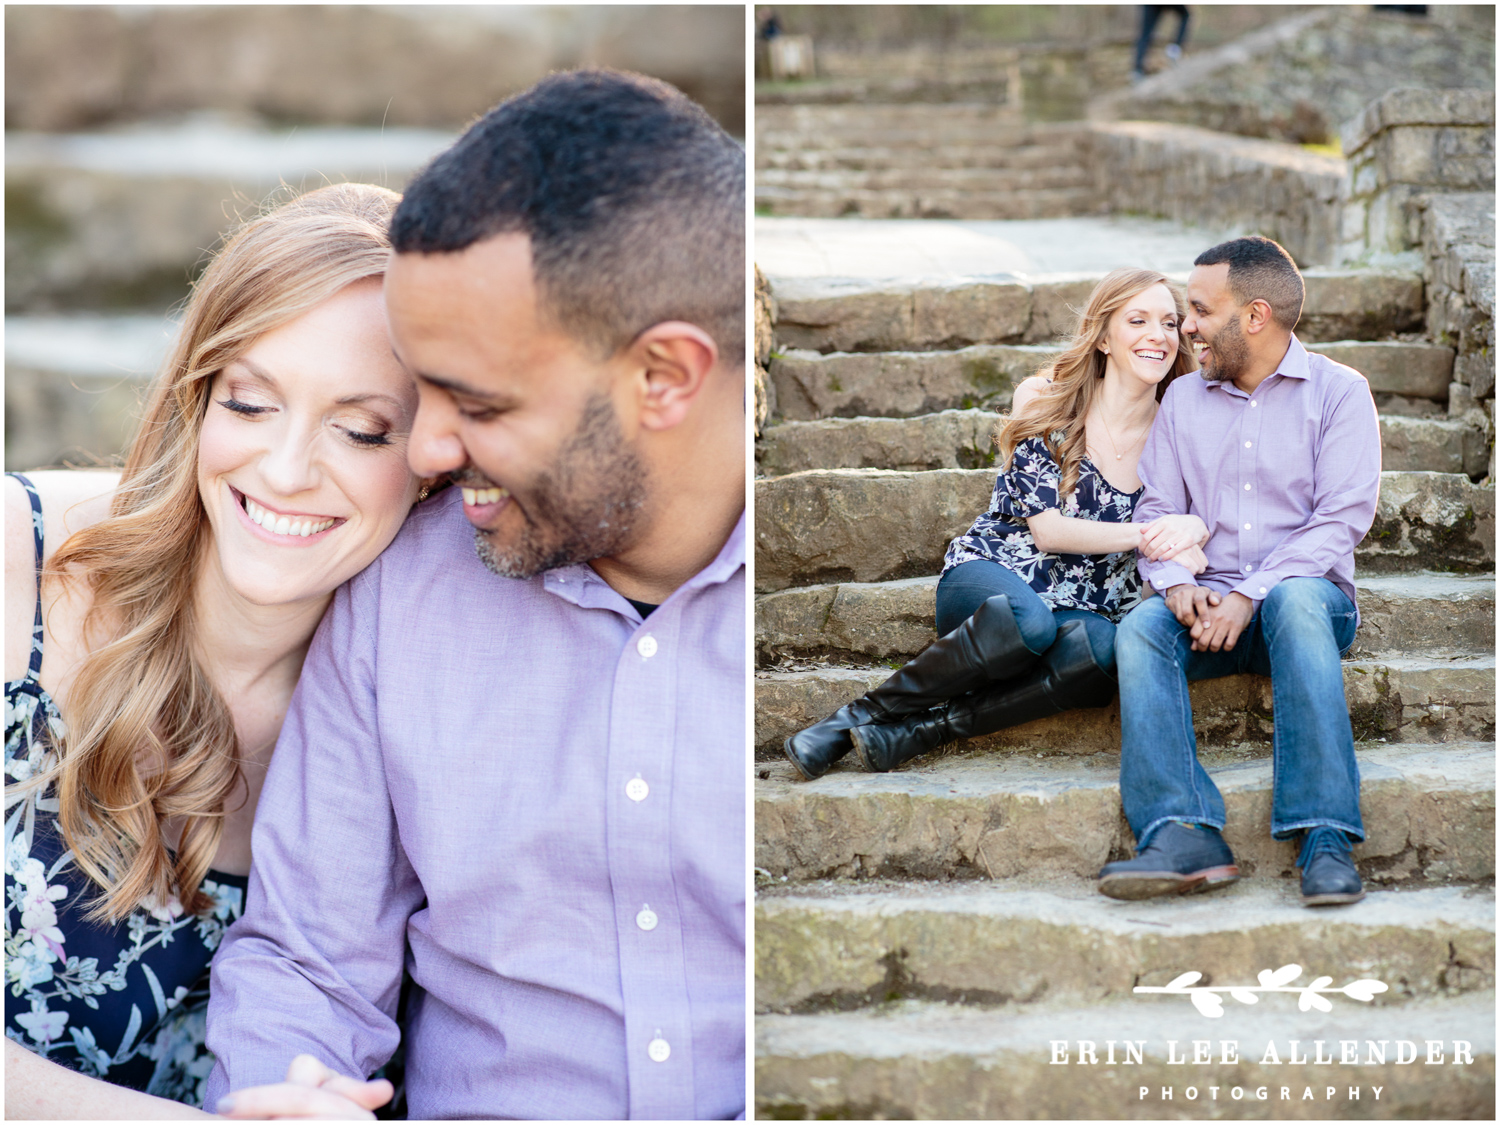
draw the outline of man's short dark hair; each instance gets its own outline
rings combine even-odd
[[[607,357],[656,323],[676,319],[696,324],[715,339],[724,366],[743,366],[745,341],[745,153],[696,103],[665,82],[605,69],[557,73],[492,109],[410,184],[392,222],[391,239],[396,252],[455,252],[502,232],[528,235],[542,313],[570,336]]]
[[[1282,246],[1270,239],[1260,236],[1246,236],[1221,243],[1200,254],[1194,262],[1195,267],[1229,263],[1227,284],[1234,299],[1241,307],[1257,299],[1266,301],[1276,322],[1289,331],[1294,330],[1300,316],[1305,294],[1303,279],[1292,258]]]

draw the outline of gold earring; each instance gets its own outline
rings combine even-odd
[[[421,503],[427,498],[431,490],[431,482],[426,482],[421,485],[417,496],[416,503]]]

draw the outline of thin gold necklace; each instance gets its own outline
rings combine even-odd
[[[1142,443],[1149,432],[1151,423],[1147,423],[1136,440],[1124,452],[1120,452],[1118,444],[1105,418],[1104,411],[1100,409],[1100,421],[1105,429],[1108,436],[1117,461],[1122,460],[1124,455],[1134,449],[1135,445]]]

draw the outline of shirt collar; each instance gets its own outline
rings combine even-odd
[[[544,572],[543,587],[550,593],[585,608],[607,608],[634,613],[627,600],[604,581],[592,567],[585,563]],[[746,513],[743,509],[735,527],[712,562],[692,577],[669,596],[668,602],[684,590],[699,588],[728,581],[744,566]]]
[[[1275,371],[1257,387],[1257,391],[1273,378],[1277,376],[1306,380],[1311,377],[1308,352],[1293,333],[1288,346]],[[1229,381],[1212,381],[1207,384],[1210,389],[1216,389],[1233,396],[1248,398],[1248,394]]]

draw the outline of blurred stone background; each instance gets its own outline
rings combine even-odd
[[[6,231],[6,468],[95,463],[120,453],[132,433],[141,391],[163,355],[174,324],[170,316],[224,231],[274,193],[345,180],[366,180],[399,189],[477,115],[556,69],[608,65],[666,79],[700,102],[737,139],[745,136],[744,14],[733,6],[8,6],[5,13]]]

